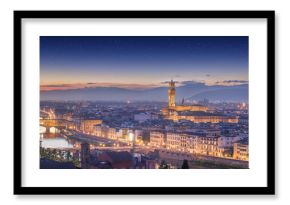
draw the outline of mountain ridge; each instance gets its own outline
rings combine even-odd
[[[75,100],[104,101],[157,101],[164,102],[168,100],[167,93],[168,87],[162,87],[142,89],[131,89],[115,87],[90,87],[66,90],[40,91],[40,99],[44,101],[47,100]],[[176,102],[180,101],[184,98],[186,100],[203,100],[205,97],[211,101],[239,101],[248,102],[248,84],[235,85],[231,86],[215,85],[211,86],[200,83],[196,83],[194,84],[188,84],[176,87]]]

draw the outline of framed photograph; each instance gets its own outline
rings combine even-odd
[[[14,11],[14,194],[87,194],[168,195],[193,194],[275,194],[275,92],[275,20],[275,11]]]

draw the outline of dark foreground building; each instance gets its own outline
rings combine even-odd
[[[122,151],[124,152],[122,152],[107,151],[100,154],[99,153],[98,160],[100,161],[109,162],[113,169],[128,169],[132,167],[132,155],[128,152]]]

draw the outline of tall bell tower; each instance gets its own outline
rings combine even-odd
[[[168,96],[168,106],[169,108],[174,107],[175,107],[175,92],[176,94],[175,89],[175,83],[172,79],[169,83]]]

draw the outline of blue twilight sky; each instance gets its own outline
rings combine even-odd
[[[158,85],[162,82],[172,79],[179,81],[193,81],[204,82],[207,84],[215,84],[223,82],[240,82],[248,81],[248,36],[205,36],[201,37],[195,36],[114,36],[109,37],[105,36],[83,36],[79,37],[61,36],[42,36],[40,39],[40,77],[42,86],[50,86],[55,87],[68,84],[83,85],[120,85],[125,84],[154,86]]]

